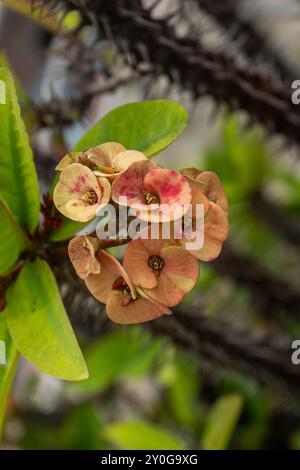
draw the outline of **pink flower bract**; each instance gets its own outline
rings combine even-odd
[[[187,206],[191,201],[191,190],[187,180],[178,171],[159,168],[154,162],[148,161],[135,162],[122,174],[112,183],[112,199],[119,204],[123,205],[125,204],[136,210],[135,216],[143,220],[155,222],[161,222],[175,219],[181,217],[183,213],[187,210]],[[178,213],[171,208],[182,209]],[[126,203],[123,203],[122,198],[126,198]]]

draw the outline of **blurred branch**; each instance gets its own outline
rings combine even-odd
[[[211,265],[219,274],[230,278],[236,283],[242,286],[251,293],[253,299],[262,310],[262,314],[270,320],[275,321],[282,315],[291,318],[300,319],[300,293],[293,288],[287,281],[275,278],[267,269],[249,256],[236,252],[227,240],[220,255]],[[61,262],[66,262],[66,242],[58,244],[54,244],[54,250],[48,247],[47,250],[47,261],[58,269],[58,275],[61,276]],[[66,268],[68,275],[61,279],[73,279],[75,275],[70,264],[67,260]],[[75,290],[78,291],[78,284]],[[63,252],[63,256],[58,255]]]
[[[198,355],[200,367],[204,359],[218,369],[223,367],[235,369],[243,373],[252,375],[265,384],[273,384],[280,389],[285,388],[290,395],[300,387],[300,369],[291,363],[291,344],[287,338],[277,333],[271,336],[251,336],[247,331],[239,329],[221,319],[204,316],[199,311],[194,312],[183,304],[170,316],[161,318],[145,324],[155,334],[164,335],[177,345]],[[71,317],[73,325],[82,333],[87,333],[89,338],[95,339],[103,334],[112,327],[112,322],[108,320],[104,312],[104,305],[95,300],[87,290],[83,282],[78,278],[69,262],[51,264],[62,289],[63,300]],[[256,272],[252,270],[252,281],[258,276],[258,289],[257,293],[261,293],[263,278],[259,278],[259,270],[256,266]],[[283,299],[283,305],[287,308],[286,303],[292,300]],[[234,271],[230,264],[226,264],[227,269]],[[267,290],[263,295],[267,296],[271,293]],[[272,289],[279,288],[275,282]],[[272,298],[270,302],[276,303],[276,299]],[[241,270],[246,267],[240,265]]]
[[[29,19],[33,21],[50,32],[55,34],[62,33],[66,33],[70,31],[79,24],[79,19],[73,17],[71,21],[67,20],[63,11],[52,11],[51,6],[39,0],[3,0],[4,5]]]
[[[37,108],[38,124],[39,127],[57,127],[70,125],[77,119],[81,119],[92,99],[103,94],[114,91],[119,87],[139,79],[150,74],[151,72],[151,67],[146,64],[142,64],[144,65],[135,70],[126,70],[119,74],[108,79],[103,83],[92,83],[86,86],[78,96],[69,98],[66,97],[62,99],[54,99],[41,105]]]
[[[283,314],[290,317],[300,318],[300,294],[291,287],[286,281],[277,279],[264,268],[250,257],[237,252],[226,242],[219,258],[211,264],[220,274],[231,278],[238,284],[242,285],[251,292],[253,298],[263,309],[262,313],[270,318],[274,319],[274,314]]]
[[[241,52],[251,60],[256,59],[265,65],[270,64],[279,77],[285,81],[292,81],[295,76],[296,72],[290,68],[271,45],[265,37],[256,27],[251,21],[241,17],[239,12],[239,8],[243,2],[240,0],[195,0],[201,9],[206,12],[216,20],[219,25],[229,37],[240,45]]]
[[[281,210],[278,206],[274,204],[268,199],[260,192],[256,192],[251,199],[251,203],[256,215],[260,216],[263,222],[265,222],[276,233],[282,236],[285,240],[298,249],[300,249],[300,225]]]
[[[64,4],[71,9],[78,8],[85,24],[96,26],[98,31],[98,38],[113,40],[120,52],[128,56],[133,65],[142,62],[149,62],[152,66],[156,75],[163,74],[169,77],[171,83],[178,83],[185,89],[191,92],[193,96],[200,97],[207,94],[213,97],[217,103],[226,103],[233,109],[239,109],[247,111],[251,117],[267,126],[269,130],[283,134],[294,142],[300,143],[300,117],[291,101],[290,90],[260,72],[253,67],[243,67],[237,63],[236,59],[227,57],[226,54],[208,51],[199,43],[198,39],[177,37],[174,27],[170,25],[168,20],[152,18],[151,11],[144,8],[140,0],[114,0],[110,2],[99,1],[95,2],[89,1],[65,0]]]
[[[215,365],[217,369],[231,368],[255,377],[262,383],[284,389],[289,393],[299,397],[300,377],[300,369],[291,363],[291,351],[289,342],[278,341],[278,339],[265,336],[255,337],[240,329],[236,329],[230,324],[219,319],[207,317],[198,312],[192,313],[188,308],[180,307],[173,316],[161,318],[149,324],[149,328],[156,334],[162,334],[170,339],[176,344],[195,353],[199,358],[200,368],[204,358]]]

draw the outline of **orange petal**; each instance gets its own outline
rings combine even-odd
[[[84,280],[90,273],[97,274],[101,271],[99,260],[95,256],[96,251],[99,249],[100,244],[98,240],[94,238],[87,236],[79,236],[74,238],[69,242],[68,251],[70,259],[78,276]]]
[[[109,299],[107,303],[106,310],[109,318],[116,323],[123,324],[132,324],[143,323],[157,318],[163,315],[168,315],[172,313],[170,309],[155,302],[144,298],[140,297],[128,305],[124,307],[122,296],[112,294]]]
[[[196,180],[189,180],[189,184],[191,188],[192,192],[192,199],[191,203],[194,204],[203,204],[204,208],[204,214],[208,211],[209,205],[209,201],[205,195],[203,193],[203,184],[200,182]]]
[[[189,250],[191,254],[200,260],[207,261],[212,261],[217,258],[221,251],[223,242],[227,238],[229,229],[227,217],[223,210],[220,206],[216,204],[211,202],[209,210],[206,215],[204,221],[204,243],[203,247],[199,250]],[[186,244],[185,247],[188,249]]]
[[[106,303],[113,292],[112,287],[114,282],[118,277],[122,277],[129,287],[131,291],[131,294],[134,299],[136,298],[136,292],[134,287],[131,281],[122,266],[113,256],[102,250],[98,250],[96,257],[99,262],[101,266],[101,272],[98,274],[90,274],[85,280],[86,285],[88,289],[95,298],[101,302]]]
[[[192,167],[193,168],[184,168],[180,170],[180,173],[184,176],[191,179],[196,179],[198,175],[199,175],[203,172],[202,171]]]
[[[164,265],[158,277],[158,283],[156,287],[152,289],[143,288],[144,292],[154,300],[169,307],[177,305],[184,298],[186,294],[192,290],[199,277],[199,262],[188,252],[179,246],[167,246],[162,249],[161,254],[164,261]]]
[[[208,171],[204,171],[199,175],[197,177],[197,181],[201,182],[204,186],[203,187],[203,194],[211,201],[217,204],[222,207],[222,208],[226,213],[228,210],[228,202],[221,181],[216,173]]]
[[[160,254],[164,242],[163,240],[137,239],[130,242],[125,252],[123,265],[134,285],[143,288],[153,289],[158,283],[157,276],[148,265],[148,260],[151,255],[156,254]]]

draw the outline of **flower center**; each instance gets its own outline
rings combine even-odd
[[[159,274],[161,270],[162,270],[164,266],[164,262],[163,258],[159,255],[151,255],[148,259],[148,264],[150,268],[154,270],[156,274]]]
[[[144,198],[145,202],[147,205],[156,204],[160,204],[160,198],[157,194],[149,192],[150,191],[145,190],[144,193]]]
[[[84,202],[88,203],[89,205],[93,205],[97,203],[98,199],[98,197],[95,191],[93,190],[92,190],[85,193],[82,198]]]
[[[132,296],[130,288],[121,276],[116,279],[115,280],[112,285],[112,289],[120,292],[123,293],[124,296],[132,298]]]
[[[85,166],[86,166],[92,170],[92,171],[96,169],[97,167],[87,156],[84,152],[82,152],[78,159],[79,163]]]
[[[104,173],[109,174],[113,174],[118,172],[117,169],[116,170],[113,166],[109,167],[103,166],[99,169]]]

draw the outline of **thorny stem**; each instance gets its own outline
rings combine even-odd
[[[257,28],[253,21],[243,18],[239,12],[241,0],[195,0],[199,7],[215,20],[229,38],[236,42],[237,44],[241,43],[240,52],[251,60],[252,63],[256,58],[258,63],[262,63],[266,62],[271,63],[272,69],[277,72],[281,79],[291,82],[296,75],[296,71],[292,68],[282,59],[280,55]]]
[[[177,308],[173,316],[166,318],[162,317],[153,322],[149,323],[149,328],[155,333],[164,335],[183,348],[195,353],[203,367],[206,360],[217,365],[217,372],[222,372],[224,367],[235,369],[243,373],[249,374],[255,377],[261,382],[268,385],[274,385],[278,389],[283,388],[291,395],[297,396],[300,384],[300,370],[292,364],[290,358],[291,354],[290,343],[287,337],[284,341],[262,335],[260,337],[249,334],[246,330],[237,328],[222,320],[204,316],[198,311],[193,313],[185,306]]]
[[[127,1],[123,0],[108,2],[101,1],[97,2],[79,2],[75,0],[65,0],[64,4],[70,9],[77,8],[82,15],[83,21],[86,25],[93,25],[97,27],[100,40],[107,37],[107,32],[103,26],[104,21],[108,24],[112,36],[120,52],[124,54],[129,52],[134,66],[146,60],[151,64],[154,70],[154,74],[167,76],[172,83],[178,83],[185,89],[190,91],[196,99],[204,95],[210,95],[219,103],[226,102],[233,110],[238,109],[245,110],[270,130],[283,134],[296,143],[300,144],[300,119],[290,98],[290,90],[275,81],[272,77],[262,73],[253,67],[242,67],[235,58],[230,57],[225,53],[209,51],[197,40],[188,36],[184,38],[178,37],[174,28],[166,20],[153,18],[150,11],[143,7],[142,1],[136,0]]]
[[[88,87],[81,93],[79,97],[61,100],[59,99],[53,99],[49,102],[45,103],[38,107],[37,114],[39,122],[37,126],[41,128],[57,126],[59,124],[65,126],[73,123],[75,111],[81,108],[84,103],[89,103],[92,98],[99,96],[105,93],[112,92],[121,86],[150,75],[152,71],[151,65],[145,63],[145,67],[140,67],[136,70],[131,70],[112,78],[106,80],[106,82],[100,85],[98,84],[93,84]]]
[[[215,317],[208,317],[202,313],[199,307],[191,309],[188,305],[183,304],[174,309],[174,314],[145,324],[144,328],[150,329],[153,333],[170,339],[172,343],[194,354],[198,361],[199,367],[206,372],[212,371],[214,377],[224,371],[224,367],[228,369],[234,369],[244,374],[250,375],[267,385],[273,384],[279,390],[285,389],[286,396],[296,395],[300,382],[300,370],[291,363],[290,338],[278,333],[274,335],[252,333],[244,327],[238,328],[231,323]],[[62,274],[62,268],[58,268],[58,276],[66,291],[64,300],[74,323],[81,322],[78,326],[85,331],[89,328],[92,340],[102,336],[108,327],[113,327],[103,312],[103,306],[92,297],[89,297],[83,284],[69,264],[64,264],[70,278],[66,286],[66,273]],[[96,315],[89,319],[88,325],[82,325],[82,312],[86,310],[87,302],[91,302],[90,311],[97,311]],[[74,302],[74,289],[79,295]],[[97,324],[100,319],[102,323],[99,328]]]

